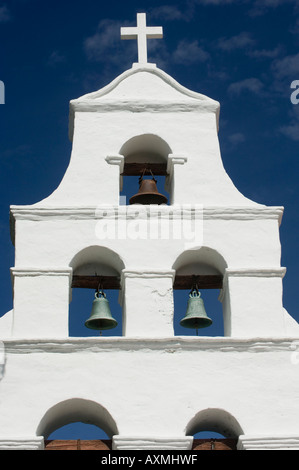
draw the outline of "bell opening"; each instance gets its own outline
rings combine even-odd
[[[206,328],[212,325],[213,321],[209,318],[208,317],[206,318],[190,319],[186,318],[180,321],[180,325],[185,328],[193,329],[197,330],[198,329]]]
[[[90,319],[92,320],[88,320],[85,322],[85,326],[90,329],[102,331],[100,330],[107,330],[115,328],[118,324],[119,323],[115,320],[111,319]]]

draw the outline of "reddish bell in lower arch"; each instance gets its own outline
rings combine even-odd
[[[167,197],[162,194],[158,192],[157,185],[157,181],[155,178],[149,179],[145,179],[141,178],[139,185],[139,189],[138,193],[133,196],[129,199],[130,204],[144,204],[142,205],[155,204],[159,205],[162,204],[167,204]]]

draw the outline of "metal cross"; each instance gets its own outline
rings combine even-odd
[[[162,27],[146,27],[146,13],[137,13],[137,27],[121,27],[121,39],[137,39],[138,47],[138,63],[143,64],[147,64],[147,38],[163,38],[163,31]]]

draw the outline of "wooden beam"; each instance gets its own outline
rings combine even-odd
[[[196,284],[199,290],[202,289],[221,289],[223,284],[223,275],[176,275],[173,288],[176,290],[191,290],[194,286]]]
[[[86,276],[74,275],[72,282],[72,288],[86,288],[95,290],[99,287],[105,289],[116,289],[116,290],[120,289],[120,278],[116,276]]]
[[[221,289],[223,282],[223,275],[176,275],[173,288],[176,290],[191,290],[195,283],[199,289]],[[84,288],[96,290],[99,286],[105,289],[120,290],[120,278],[116,276],[87,276],[73,275],[72,288]]]
[[[145,168],[149,171],[145,171],[145,175],[149,175],[151,174],[149,170],[151,170],[154,175],[157,176],[166,176],[167,174],[167,164],[165,163],[125,163],[124,166],[124,170],[122,174],[124,176],[141,176]]]

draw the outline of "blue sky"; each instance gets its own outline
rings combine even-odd
[[[298,178],[299,162],[299,106],[291,102],[291,83],[299,78],[299,0],[280,0],[238,1],[222,0],[150,1],[103,2],[92,0],[8,0],[0,3],[0,79],[5,85],[5,104],[0,106],[0,230],[1,242],[0,249],[1,315],[12,309],[12,294],[9,268],[14,265],[14,252],[9,233],[9,206],[32,204],[46,197],[58,186],[69,163],[71,144],[68,139],[68,113],[70,100],[103,87],[137,61],[137,41],[120,41],[120,26],[136,25],[136,12],[146,12],[148,25],[163,27],[164,39],[148,41],[149,59],[187,88],[204,94],[220,102],[221,108],[219,136],[224,166],[234,183],[245,196],[262,204],[286,207],[281,228],[282,265],[288,267],[284,283],[284,305],[291,315],[299,321],[297,302],[298,240],[299,218],[297,205],[299,198]]]

